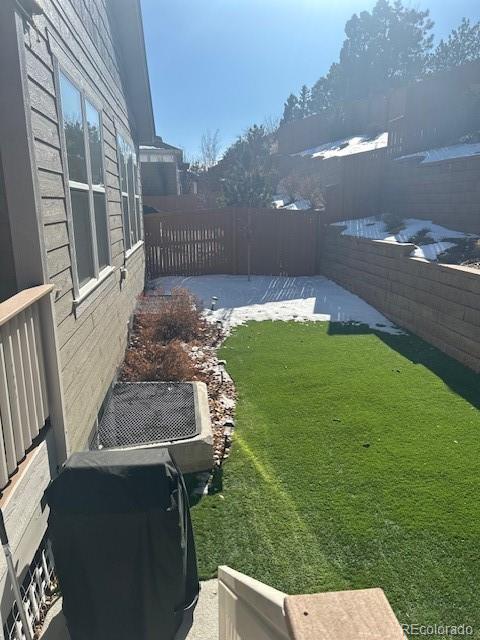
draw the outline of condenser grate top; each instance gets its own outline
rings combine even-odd
[[[201,426],[197,424],[194,389],[192,384],[175,382],[168,383],[148,382],[139,383],[119,383],[115,384],[98,428],[96,440],[92,445],[96,448],[113,448],[135,446],[173,441],[195,437],[199,432]]]

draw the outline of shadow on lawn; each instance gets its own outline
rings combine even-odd
[[[336,322],[329,322],[328,335],[348,335],[375,334],[380,340],[415,364],[419,364],[425,366],[441,379],[455,392],[469,402],[476,408],[480,409],[480,376],[422,339],[410,333],[406,333],[402,335],[394,335],[372,328],[365,324],[350,322],[346,323]]]

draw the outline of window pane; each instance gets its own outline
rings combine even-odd
[[[99,112],[87,101],[85,102],[88,133],[92,181],[93,185],[104,185],[102,161],[101,136],[101,132],[100,128],[101,124]]]
[[[68,81],[66,77],[60,74],[60,83],[62,106],[62,111],[66,142],[69,177],[70,180],[85,183],[87,182],[87,177],[85,157],[85,146],[80,92]]]
[[[134,168],[134,184],[135,194],[138,195],[139,193],[138,174],[138,165],[139,164],[135,163]]]
[[[138,240],[139,240],[143,239],[143,235],[142,230],[143,232],[142,221],[142,213],[140,205],[140,198],[136,197],[136,208],[137,220]]]
[[[89,214],[89,195],[87,191],[78,191],[71,189],[71,196],[74,238],[78,278],[80,287],[94,277],[94,273],[92,249],[92,241],[91,228]]]
[[[117,142],[118,144],[118,152],[120,165],[119,170],[121,191],[125,193],[127,192],[127,187],[126,164],[126,157],[128,153],[128,148],[125,142],[121,136],[118,136]]]
[[[131,247],[129,218],[128,207],[128,197],[123,195],[122,200],[123,211],[124,231],[124,237],[125,249],[127,250]]]
[[[108,231],[107,226],[108,222],[107,218],[105,197],[105,193],[94,193],[94,201],[95,219],[97,242],[97,252],[98,256],[99,270],[105,267],[109,264],[108,243]]]
[[[134,168],[133,155],[134,154],[130,153],[128,159],[128,194],[129,204],[130,220],[131,242],[134,245],[137,241],[136,216],[135,198],[134,187]]]

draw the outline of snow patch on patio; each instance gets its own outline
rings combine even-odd
[[[210,309],[211,301],[213,296],[218,298],[215,311],[208,314],[212,321],[218,320],[222,322],[226,330],[252,320],[258,321],[275,320],[304,322],[309,321],[327,321],[364,323],[377,330],[395,334],[404,333],[375,309],[360,298],[333,282],[322,276],[300,277],[265,276],[252,276],[250,283],[246,276],[214,275],[184,277],[180,276],[171,276],[156,279],[152,284],[168,293],[175,287],[186,287],[202,300],[206,309]]]
[[[410,255],[431,261],[435,261],[441,253],[454,246],[456,242],[451,242],[450,239],[459,239],[475,236],[463,232],[452,230],[432,222],[431,220],[408,218],[403,221],[405,228],[393,235],[386,231],[386,223],[379,217],[368,217],[334,223],[333,226],[346,226],[341,235],[368,238],[374,240],[381,240],[393,243],[407,243],[421,230],[428,229],[428,236],[435,241],[429,244],[419,244]]]

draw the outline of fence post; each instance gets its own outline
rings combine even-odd
[[[323,251],[323,238],[322,234],[324,231],[324,226],[321,222],[320,216],[318,213],[316,216],[316,234],[315,257],[315,264],[314,266],[315,270],[315,274],[321,275],[322,249]]]
[[[231,208],[232,222],[232,269],[233,275],[237,275],[238,273],[237,245],[237,212],[236,208]]]

